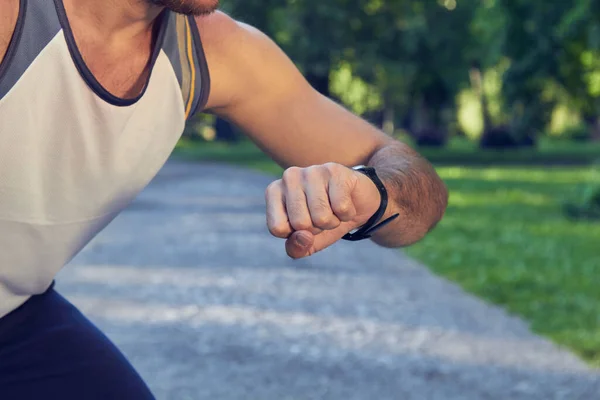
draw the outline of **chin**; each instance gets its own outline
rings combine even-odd
[[[152,0],[174,12],[187,15],[193,15],[197,16],[210,14],[217,10],[219,5],[219,0]]]

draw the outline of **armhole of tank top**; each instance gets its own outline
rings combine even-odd
[[[10,66],[19,46],[22,35],[25,22],[25,18],[27,7],[27,0],[19,0],[19,10],[16,23],[13,32],[3,59],[0,63],[0,82],[4,78]],[[0,98],[2,98],[1,93]]]
[[[195,106],[189,116],[188,119],[193,117],[196,114],[203,111],[207,103],[210,91],[210,75],[208,66],[197,23],[193,16],[189,16],[188,19],[192,35],[197,63],[198,72],[197,73],[200,78],[200,92],[198,95],[198,99]]]

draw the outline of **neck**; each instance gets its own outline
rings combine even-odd
[[[163,9],[162,7],[152,5],[144,0],[63,0],[65,7],[70,15],[85,21],[89,28],[97,30],[99,34],[108,38],[116,35],[122,37],[125,35],[132,37],[147,33],[152,26],[154,21]]]

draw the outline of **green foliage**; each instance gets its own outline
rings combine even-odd
[[[460,50],[473,42],[469,24],[477,8],[478,0],[440,1],[401,0],[392,2],[377,0],[333,0],[326,2],[311,0],[288,0],[281,3],[252,0],[230,0],[227,9],[233,16],[258,27],[274,38],[307,76],[333,76],[334,93],[350,108],[363,112],[378,108],[395,108],[397,120],[406,117],[409,110],[419,107],[425,112],[421,116],[422,124],[434,119],[436,124],[442,124],[443,109],[453,107],[456,91],[468,85],[469,52]],[[349,94],[340,88],[340,80],[344,80]],[[350,70],[352,79],[347,79]]]
[[[238,19],[256,26],[275,39],[313,84],[320,86],[330,80],[330,92],[319,87],[320,91],[330,93],[357,114],[384,115],[382,123],[396,123],[416,136],[435,131],[445,136],[458,128],[471,137],[480,137],[484,131],[500,125],[507,126],[517,141],[555,130],[556,110],[567,108],[600,134],[600,1],[578,0],[571,2],[533,2],[529,0],[401,0],[393,1],[371,0],[286,0],[282,2],[271,0],[229,0],[224,9]],[[481,80],[473,79],[475,71],[481,74]]]
[[[564,211],[568,218],[578,220],[600,220],[600,185],[590,185],[582,192],[581,197],[577,202],[569,202],[565,204]]]
[[[600,221],[600,162],[590,172],[592,179],[576,191],[577,196],[564,203],[563,210],[568,219],[579,220]]]
[[[590,127],[584,124],[574,125],[569,127],[565,129],[561,135],[563,138],[568,139],[579,142],[585,142],[590,140],[591,134]]]
[[[332,71],[331,78],[331,92],[337,97],[352,111],[358,115],[362,115],[368,112],[380,109],[382,101],[381,94],[379,90],[371,84],[369,84],[353,73],[351,64],[345,62],[340,64],[336,70]]]
[[[600,6],[598,2],[593,0],[580,0],[572,3],[569,11],[565,13],[561,23],[556,28],[556,34],[561,41],[563,48],[561,55],[561,66],[558,79],[567,90],[570,96],[571,101],[575,103],[585,116],[597,116],[600,105]]]

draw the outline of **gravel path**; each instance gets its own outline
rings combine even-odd
[[[271,179],[263,175],[231,167],[189,164],[170,162],[141,196],[80,254],[60,275],[56,287],[101,327],[126,354],[146,380],[159,400],[215,399],[272,400],[338,399],[343,400],[422,400],[537,399],[600,400],[600,371],[591,371],[575,357],[531,333],[523,322],[462,292],[459,288],[430,274],[428,270],[394,250],[382,249],[371,243],[341,243],[307,260],[293,261],[286,257],[281,240],[271,238],[265,228],[263,191]]]

